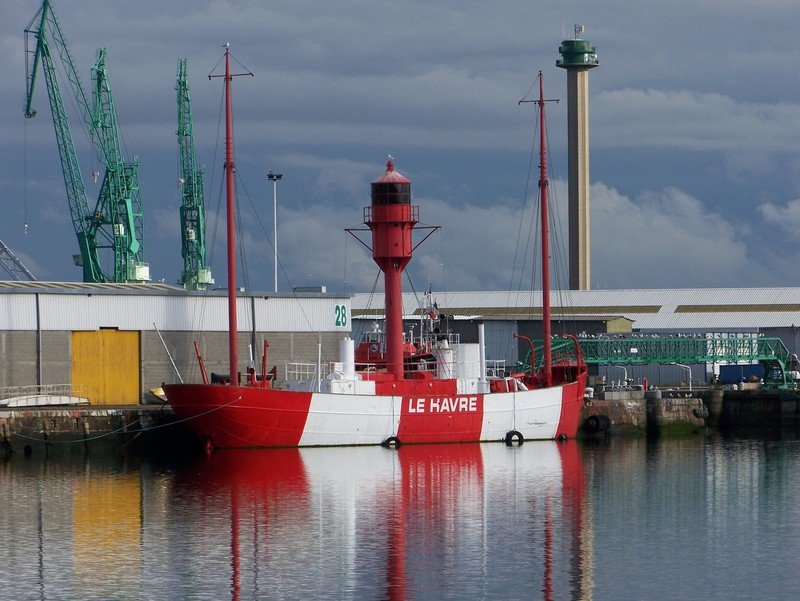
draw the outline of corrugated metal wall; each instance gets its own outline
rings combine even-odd
[[[36,295],[32,294],[6,294],[0,296],[0,330],[36,330]]]
[[[227,299],[221,296],[183,295],[152,295],[72,294],[44,293],[38,295],[40,328],[44,331],[96,330],[100,328],[118,328],[122,330],[151,330],[154,322],[160,329],[175,331],[228,331]],[[350,300],[342,297],[303,298],[239,297],[237,301],[238,329],[243,332],[253,330],[253,317],[255,313],[255,329],[261,331],[284,332],[349,332]],[[0,294],[0,330],[37,330],[37,294]]]
[[[177,375],[152,324],[157,325],[181,375],[188,381],[200,381],[192,342],[197,340],[209,370],[227,374],[227,299],[223,296],[191,295],[171,292],[163,293],[122,294],[86,288],[78,292],[52,291],[29,293],[0,293],[0,386],[28,386],[38,384],[72,384],[75,393],[87,397],[95,404],[128,404],[150,399],[149,390],[164,383],[177,381]],[[321,341],[323,362],[338,360],[338,340],[351,332],[349,298],[332,296],[316,297],[243,297],[238,299],[240,369],[246,370],[251,344],[259,367],[265,337],[270,342],[269,367],[277,366],[279,378],[283,377],[285,364],[292,361],[315,362],[318,354],[317,345]]]

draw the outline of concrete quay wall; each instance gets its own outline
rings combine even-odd
[[[709,411],[709,425],[713,427],[762,426],[793,426],[800,425],[800,390],[771,390],[767,389],[727,390],[717,388],[704,391],[703,399]]]
[[[39,409],[0,409],[0,454],[69,454],[73,452],[83,452],[87,449],[106,449],[110,451],[121,451],[133,446],[150,452],[167,446],[174,450],[189,450],[196,444],[187,428],[176,423],[176,418],[170,406],[140,405],[134,406],[100,407],[70,407]]]
[[[708,411],[700,397],[688,391],[678,393],[634,390],[632,391],[607,391],[600,394],[599,398],[593,399],[583,408],[582,415],[583,433],[591,435],[607,432],[612,434],[668,432],[674,430],[691,430],[705,428]]]

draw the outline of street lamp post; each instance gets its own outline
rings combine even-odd
[[[273,238],[274,260],[274,292],[278,292],[278,255],[277,232],[277,182],[282,179],[282,174],[273,172],[273,170],[269,170],[267,177],[273,184]]]
[[[612,367],[617,369],[621,369],[623,372],[624,382],[624,386],[627,386],[628,378],[628,373],[626,368],[622,366],[618,365],[609,365],[606,367]]]

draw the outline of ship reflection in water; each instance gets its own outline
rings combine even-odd
[[[300,598],[442,598],[463,596],[552,598],[553,590],[577,599],[591,582],[591,558],[585,550],[585,485],[580,450],[575,440],[562,443],[538,442],[511,448],[499,444],[433,445],[407,445],[394,452],[379,448],[343,448],[217,451],[181,472],[176,479],[170,520],[208,524],[200,529],[186,524],[197,540],[181,539],[182,550],[171,555],[172,572],[204,574],[201,558],[210,542],[229,541],[230,575],[227,579],[233,598],[271,597]]]
[[[0,599],[299,599],[449,599],[474,598],[553,599],[796,598],[794,582],[800,549],[800,445],[795,438],[772,441],[697,437],[683,440],[612,439],[595,443],[526,442],[521,448],[498,444],[406,445],[395,451],[377,447],[219,451],[181,466],[80,449],[25,458],[20,452],[0,460]]]

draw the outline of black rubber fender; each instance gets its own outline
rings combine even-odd
[[[524,442],[524,437],[519,431],[513,430],[507,433],[504,440],[507,446],[512,446],[514,443],[515,438],[520,447]]]
[[[598,432],[600,429],[600,415],[591,415],[585,419],[584,423],[584,427],[587,431],[592,432]]]
[[[709,416],[709,412],[706,406],[704,404],[703,406],[692,409],[692,412],[695,417],[700,419],[704,419]]]
[[[384,440],[380,445],[386,448],[400,448],[401,442],[399,438],[395,436],[391,436]]]
[[[611,425],[611,420],[607,415],[597,414],[596,415],[592,415],[586,418],[584,425],[585,430],[589,432],[601,432],[609,429]]]

